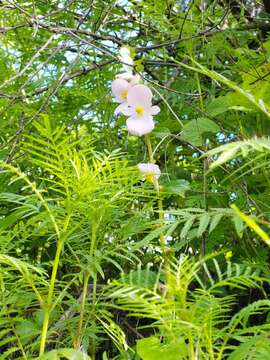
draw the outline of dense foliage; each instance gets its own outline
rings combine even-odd
[[[269,180],[270,126],[270,64],[270,8],[268,0],[49,0],[1,0],[0,5],[0,242],[0,359],[90,359],[171,360],[182,359],[237,360],[270,359],[270,286],[269,248],[270,206]],[[117,104],[112,96],[111,83],[125,66],[154,94],[152,107],[161,111],[154,116],[155,128],[145,136],[133,136],[126,125],[126,115],[114,115]],[[136,164],[150,162],[161,168],[161,176],[142,176]],[[119,54],[123,48],[129,49],[133,64],[122,64]]]

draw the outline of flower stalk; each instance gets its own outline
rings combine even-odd
[[[155,163],[152,146],[149,134],[151,133],[155,126],[153,116],[158,114],[160,110],[159,106],[152,104],[153,95],[151,89],[147,86],[143,84],[140,84],[140,77],[137,75],[133,75],[131,68],[133,65],[133,61],[129,49],[124,46],[120,51],[120,56],[119,58],[122,64],[128,65],[128,67],[124,67],[124,70],[129,72],[119,75],[112,83],[112,92],[116,101],[121,104],[115,109],[115,115],[123,114],[128,117],[126,121],[126,125],[128,130],[131,135],[140,136],[144,135],[148,153],[149,161],[148,163],[142,163],[138,164],[138,168],[143,176],[143,178],[153,183],[157,196],[158,214],[160,231],[160,245],[163,254],[165,265],[165,271],[167,275],[167,280],[169,280],[168,250],[166,246],[166,239],[163,231],[164,225],[164,213],[162,199],[158,179],[161,174],[159,167]]]
[[[158,210],[159,222],[159,227],[162,228],[164,227],[164,215],[163,204],[161,195],[160,190],[160,186],[158,180],[158,176],[153,176],[152,174],[152,181],[156,191],[157,195]],[[155,163],[155,159],[154,159],[152,146],[150,137],[149,135],[145,135],[145,142],[147,147],[149,159],[150,163],[154,164]],[[162,230],[160,234],[160,244],[164,257],[165,261],[167,257],[167,253],[165,237],[163,230]]]

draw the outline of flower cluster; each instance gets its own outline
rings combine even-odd
[[[159,113],[160,109],[158,106],[153,106],[152,103],[153,94],[149,87],[141,83],[141,79],[139,75],[133,75],[133,60],[131,56],[130,51],[127,47],[123,47],[120,51],[119,59],[122,64],[124,72],[117,75],[115,80],[112,83],[112,92],[117,103],[120,103],[115,110],[115,115],[122,114],[127,116],[126,124],[129,133],[136,136],[140,136],[148,134],[154,129],[155,124],[153,118],[153,116]],[[145,179],[152,181],[160,176],[160,170],[158,166],[152,163],[142,163],[137,166]]]

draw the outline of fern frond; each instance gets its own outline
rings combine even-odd
[[[239,236],[239,227],[243,228],[243,223],[240,219],[240,227],[239,224],[239,220],[236,224],[235,220],[237,217],[233,210],[228,208],[211,208],[207,211],[203,209],[184,208],[179,210],[171,210],[167,212],[175,217],[173,224],[184,224],[180,232],[180,239],[188,239],[189,233],[192,229],[196,229],[196,235],[199,239],[207,230],[210,233],[214,231],[221,221],[225,219],[229,219],[235,227],[237,233]]]
[[[113,286],[109,287],[107,296],[113,300],[115,307],[125,311],[131,316],[152,319],[151,327],[155,327],[164,338],[164,342],[172,342],[177,338],[183,339],[188,343],[191,337],[198,347],[202,358],[211,351],[217,355],[224,352],[228,348],[226,335],[229,331],[228,339],[232,339],[241,334],[245,336],[247,332],[241,332],[247,324],[248,319],[251,314],[259,313],[268,307],[269,302],[243,310],[231,320],[231,310],[236,300],[235,296],[221,296],[221,289],[228,287],[243,289],[260,286],[263,280],[256,272],[249,267],[228,263],[226,271],[222,270],[216,258],[208,258],[196,261],[183,255],[179,260],[171,263],[170,268],[166,268],[169,283],[149,286],[144,281],[134,282],[125,277],[122,281],[114,281]],[[256,331],[261,332],[267,328],[258,326]],[[196,283],[203,286],[193,288]],[[138,273],[144,273],[139,268]],[[251,332],[256,330],[250,327]]]

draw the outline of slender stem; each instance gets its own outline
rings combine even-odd
[[[164,225],[164,216],[163,203],[159,193],[158,191],[158,209],[159,219],[160,227],[163,227]],[[165,258],[166,256],[166,244],[165,237],[163,231],[160,234],[160,244],[164,253]]]
[[[44,313],[43,324],[41,337],[40,346],[39,356],[42,356],[44,354],[46,341],[48,326],[49,322],[49,318],[50,310],[49,312],[47,308]]]
[[[96,274],[93,278],[93,285],[92,298],[92,302],[94,305],[96,301],[96,297],[97,283],[97,278]]]
[[[27,360],[27,357],[25,352],[21,341],[19,336],[18,335],[15,327],[11,317],[10,316],[8,312],[7,315],[11,323],[11,324],[13,331],[14,334],[16,338],[20,349],[22,353],[24,359]]]
[[[204,109],[203,100],[202,94],[200,81],[198,73],[196,71],[195,76],[196,79],[198,90],[200,102],[200,106],[202,110]]]
[[[74,345],[76,349],[79,349],[81,344],[81,334],[83,326],[85,312],[85,308],[87,297],[87,291],[90,277],[90,273],[87,273],[84,278],[84,282],[82,295],[80,309],[80,315],[79,320],[76,337],[74,341]],[[92,225],[92,230],[90,248],[90,256],[91,258],[94,254],[96,243],[97,238],[96,237],[97,227],[99,227],[95,224]],[[96,276],[93,276],[93,301],[92,299],[93,305],[94,305],[96,294]],[[93,354],[92,359],[94,359],[94,355]]]
[[[63,246],[64,241],[60,238],[57,245],[56,253],[53,265],[52,273],[50,283],[49,289],[48,296],[44,310],[44,315],[42,331],[41,338],[40,346],[40,350],[39,354],[40,356],[44,354],[48,329],[49,319],[50,314],[52,306],[53,295],[57,272],[60,260],[60,257]]]
[[[197,358],[195,354],[194,349],[193,337],[191,331],[188,331],[188,345],[189,343],[188,347],[189,359],[192,360],[196,360]]]
[[[92,236],[91,243],[90,256],[93,256],[97,238],[96,236],[97,232],[98,225],[96,224],[92,226]],[[92,302],[93,310],[94,312],[96,297],[96,292],[97,276],[95,275],[93,275],[93,283],[92,298]],[[91,358],[93,360],[95,360],[95,348],[96,348],[95,344],[95,340],[94,337],[92,341]]]
[[[159,180],[154,177],[153,178],[153,182],[157,195],[158,210],[159,222],[159,226],[161,229],[159,240],[160,240],[160,246],[162,251],[164,262],[164,267],[166,279],[167,288],[169,289],[171,275],[170,277],[170,268],[168,255],[169,255],[167,247],[164,233],[162,229],[164,226],[164,212],[162,198],[160,192],[160,186],[158,181]],[[145,135],[145,140],[147,147],[148,151],[149,159],[151,163],[155,163],[155,159],[154,159],[151,141],[149,135]],[[168,297],[171,294],[167,294]]]
[[[53,295],[56,278],[61,254],[63,246],[63,239],[59,239],[58,243],[55,257],[53,267],[51,278],[51,279],[48,296],[48,303],[51,304],[52,302]]]
[[[208,207],[207,206],[207,193],[208,189],[207,178],[206,173],[208,169],[208,165],[206,157],[204,160],[203,158],[203,206],[205,211],[207,211]],[[204,233],[202,234],[201,253],[202,257],[205,257],[206,253],[206,234]]]
[[[81,334],[83,323],[84,318],[85,308],[87,293],[88,286],[90,275],[91,274],[86,274],[84,279],[84,283],[82,296],[80,310],[80,315],[76,338],[74,342],[74,345],[76,349],[78,349],[80,348],[81,340]]]
[[[158,180],[154,177],[153,182],[157,195],[159,220],[159,224],[161,228],[164,226],[164,213],[162,200],[160,192],[160,186]],[[155,160],[153,156],[153,151],[150,136],[146,134],[145,139],[146,145],[147,145],[149,160],[151,163],[155,163]],[[161,231],[160,236],[160,245],[162,249],[165,261],[167,257],[165,237],[163,231]]]
[[[92,300],[92,305],[94,309],[95,307],[96,298],[97,282],[97,276],[94,276],[93,279],[93,283]],[[93,360],[95,360],[96,350],[96,342],[94,337],[92,341],[91,358]]]
[[[149,135],[145,135],[145,141],[147,146],[149,158],[150,162],[154,163],[155,162],[154,160],[152,146],[151,142],[150,137]]]
[[[91,258],[94,254],[95,247],[96,243],[96,241],[97,237],[96,239],[97,226],[98,228],[97,224],[92,224],[92,232],[91,237],[90,252],[90,256]]]
[[[203,206],[205,211],[207,211],[207,180],[206,173],[208,169],[207,158],[203,159]],[[204,110],[204,106],[201,88],[200,78],[198,73],[196,71],[195,76],[197,84],[198,91],[200,95],[200,107],[203,112]],[[201,253],[202,257],[204,257],[206,253],[206,234],[204,233],[202,234],[201,249]],[[204,151],[207,151],[207,145],[205,145],[205,147]]]

